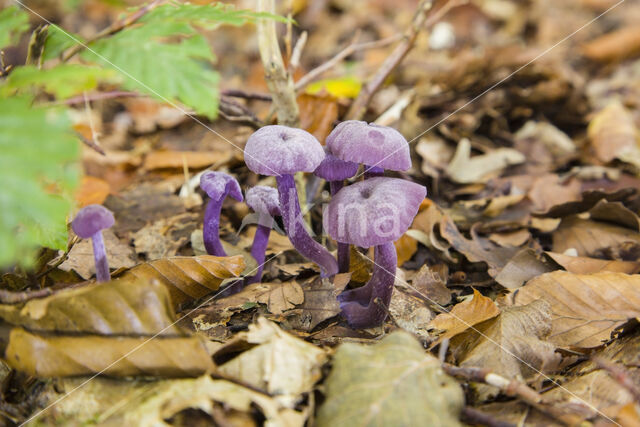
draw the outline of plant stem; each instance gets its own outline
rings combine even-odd
[[[324,247],[314,240],[311,237],[306,231],[302,217],[294,179],[292,175],[281,175],[276,177],[283,220],[285,229],[291,242],[298,252],[321,267],[323,277],[332,276],[338,272],[338,266],[336,260]]]
[[[339,273],[345,273],[349,271],[350,261],[350,245],[347,243],[337,242],[337,256],[339,268]],[[330,190],[332,198],[343,186],[345,181],[330,181]]]
[[[92,244],[93,248],[96,271],[96,282],[106,282],[111,279],[110,274],[103,238],[102,231],[99,231],[92,236]]]
[[[245,284],[255,283],[261,281],[263,272],[265,256],[267,246],[272,226],[263,224],[262,218],[265,214],[260,214],[261,218],[260,222],[257,227],[251,250],[251,254],[259,265],[255,275],[247,278]]]
[[[220,256],[227,256],[227,255],[220,241],[219,234],[219,222],[222,205],[224,198],[223,196],[220,200],[216,200],[210,199],[208,203],[205,211],[203,231],[203,238],[206,251],[209,255]]]

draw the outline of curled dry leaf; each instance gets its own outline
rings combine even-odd
[[[487,182],[490,178],[498,176],[508,166],[522,163],[526,160],[523,154],[513,149],[505,148],[496,149],[486,154],[471,157],[471,143],[467,138],[460,140],[455,154],[448,166],[446,170],[449,177],[454,181],[462,184]]]
[[[582,348],[597,347],[610,339],[613,330],[630,319],[640,318],[640,275],[631,275],[607,272],[580,275],[562,271],[555,271],[532,279],[524,286],[506,298],[511,305],[525,305],[537,299],[545,300],[551,305],[552,321],[552,330],[548,340],[560,347],[569,348],[573,347]]]
[[[302,427],[306,417],[302,413],[282,407],[277,401],[268,396],[225,380],[213,380],[209,375],[191,379],[175,379],[156,381],[126,381],[97,378],[78,388],[85,379],[62,379],[48,385],[42,396],[47,404],[56,403],[43,416],[43,421],[60,422],[60,420],[73,420],[79,424],[95,424],[112,426],[125,425],[149,427],[167,425],[167,421],[190,409],[204,412],[211,417],[211,424],[224,423],[223,425],[253,425],[255,413],[258,410],[258,417],[264,417],[266,425],[289,427]]]
[[[174,324],[174,316],[168,291],[165,286],[154,280],[149,282],[114,280],[110,282],[91,284],[78,288],[63,290],[44,298],[30,300],[23,304],[10,305],[6,304],[0,305],[0,317],[7,322],[24,327],[32,331],[68,332],[108,335],[152,335],[158,333],[162,335],[180,335],[180,331]]]
[[[640,52],[640,29],[635,25],[631,25],[626,27],[607,33],[595,39],[583,44],[582,49],[584,55],[589,59],[602,62],[617,61],[625,59]]]
[[[270,313],[279,315],[286,311],[294,308],[298,305],[304,303],[304,293],[302,288],[298,282],[294,281],[277,283],[257,283],[250,285],[240,293],[248,292],[250,294],[246,302],[254,301],[267,305],[267,308]]]
[[[169,290],[174,308],[183,304],[202,297],[218,290],[222,281],[229,278],[238,277],[245,267],[243,256],[219,257],[207,255],[193,257],[174,257],[162,259],[140,264],[123,273],[119,278],[125,281],[144,281],[148,282],[155,280],[165,285]]]
[[[230,345],[236,347],[239,340],[254,346],[248,350],[219,366],[217,370],[224,375],[255,387],[271,394],[282,395],[281,402],[285,402],[292,407],[300,398],[301,394],[311,391],[314,385],[321,377],[320,369],[325,362],[326,354],[323,350],[285,332],[275,324],[261,317],[257,323],[249,326],[249,331],[237,337]]]
[[[417,419],[421,425],[438,426],[460,426],[458,419],[464,400],[462,390],[458,384],[441,369],[440,362],[425,351],[414,337],[404,331],[396,331],[374,345],[344,343],[340,345],[333,359],[333,368],[325,383],[326,399],[320,408],[316,422],[319,427],[375,426],[414,426]]]
[[[4,358],[12,368],[37,377],[52,377],[90,375],[97,373],[112,376],[152,375],[174,377],[198,375],[213,369],[213,364],[203,342],[197,337],[172,336],[144,337],[86,335],[80,336],[61,336],[28,332],[22,328],[13,328],[10,332]]]
[[[551,307],[546,301],[538,300],[524,306],[504,309],[499,316],[477,325],[452,339],[450,345],[452,356],[459,365],[465,367],[482,367],[507,378],[521,378],[529,381],[534,378],[541,372],[548,373],[556,369],[561,357],[555,353],[555,347],[552,343],[545,341],[551,330]],[[485,400],[495,395],[497,390],[489,386],[478,385],[476,391],[480,400]]]
[[[444,331],[432,345],[434,347],[445,339],[453,337],[480,323],[500,315],[500,310],[490,298],[484,296],[474,289],[473,298],[455,305],[449,313],[444,313],[437,316],[430,322],[429,327],[440,331]]]
[[[588,137],[595,151],[596,156],[603,162],[607,163],[615,159],[629,161],[637,166],[640,166],[640,148],[638,145],[638,131],[635,125],[633,115],[622,104],[616,101],[611,103],[601,111],[597,113],[590,123],[588,129]]]

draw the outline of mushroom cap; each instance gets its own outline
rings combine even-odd
[[[411,225],[421,203],[426,195],[426,187],[403,179],[383,177],[378,177],[361,181],[341,189],[332,199],[323,215],[324,228],[333,239],[342,243],[348,243],[363,247],[375,246],[394,241],[401,237]]]
[[[223,172],[211,171],[207,171],[201,175],[200,182],[200,188],[213,200],[220,200],[224,198],[228,195],[238,201],[243,201],[243,196],[240,186],[236,179],[232,176]]]
[[[274,176],[281,175],[291,175],[297,172],[313,172],[326,156],[322,146],[314,136],[304,130],[280,125],[269,125],[259,129],[250,136],[245,147],[245,162],[249,169],[258,174]]]
[[[271,216],[281,216],[281,212],[278,193],[276,188],[265,186],[255,186],[246,191],[246,202],[255,212],[262,213],[267,213]]]
[[[367,123],[363,121],[350,120],[341,123],[326,137],[326,144],[332,154],[342,160],[360,163],[370,166],[378,166],[385,169],[401,171],[408,170],[411,166],[410,150],[406,139],[396,130],[390,127]]]
[[[314,172],[315,175],[328,181],[341,181],[353,177],[358,172],[358,163],[342,160],[336,157],[325,149],[326,155]]]
[[[89,238],[101,230],[112,227],[115,221],[114,218],[113,213],[102,205],[92,204],[84,207],[79,211],[72,222],[72,228],[76,235],[82,238]]]

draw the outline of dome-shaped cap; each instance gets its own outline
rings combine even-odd
[[[326,156],[313,173],[317,176],[328,181],[341,181],[352,177],[357,174],[358,167],[358,163],[348,161],[344,161],[334,156],[325,149]]]
[[[76,235],[82,238],[89,238],[101,230],[112,227],[114,223],[114,217],[112,212],[101,205],[93,204],[83,207],[78,213],[72,222],[72,228]]]
[[[246,202],[255,212],[262,213],[267,213],[271,216],[281,216],[281,211],[277,189],[266,186],[254,186],[246,192]]]
[[[403,179],[379,177],[365,180],[341,189],[332,199],[323,215],[324,226],[330,236],[338,242],[348,243],[363,247],[367,247],[379,245],[396,240],[402,236],[410,226],[426,193],[426,187]]]
[[[368,124],[363,121],[350,120],[341,123],[326,137],[326,144],[330,152],[341,160],[362,163],[369,166],[377,166],[385,169],[401,171],[408,170],[411,166],[411,162],[409,146],[405,138],[396,130],[390,127]]]
[[[240,186],[236,179],[232,176],[223,172],[211,171],[207,171],[201,175],[200,182],[200,188],[213,200],[219,200],[225,198],[227,195],[239,201],[243,201],[243,197]]]
[[[258,174],[274,176],[279,175],[291,175],[297,172],[313,172],[324,158],[325,154],[322,146],[314,136],[304,130],[280,125],[263,126],[249,137],[244,150],[245,162],[249,169]]]

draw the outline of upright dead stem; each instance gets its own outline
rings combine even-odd
[[[279,124],[293,127],[297,127],[299,123],[299,110],[296,100],[294,87],[292,78],[285,68],[282,58],[278,42],[276,30],[276,24],[274,20],[263,19],[257,24],[259,49],[265,72],[265,77],[268,88],[272,95],[273,105],[277,114]],[[274,0],[258,0],[258,4],[257,8],[259,12],[275,13],[275,4]]]

